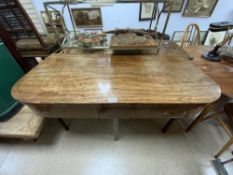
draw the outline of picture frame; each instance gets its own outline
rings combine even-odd
[[[227,33],[227,31],[213,32],[209,30],[207,35],[206,37],[206,41],[205,39],[204,45],[209,46],[215,46],[219,43],[223,41]]]
[[[182,11],[183,6],[184,4],[184,0],[174,0],[174,4],[173,5],[171,13],[172,12],[177,12],[177,13]],[[167,2],[164,2],[164,3],[163,7],[162,12],[166,12],[165,13],[169,12],[169,8],[166,8],[167,4]]]
[[[176,42],[181,42],[182,38],[184,34],[184,31],[176,31],[173,33],[172,40]]]
[[[102,28],[103,24],[102,23],[102,18],[101,9],[99,8],[73,8],[75,9],[71,9],[74,22],[76,27],[79,28]]]
[[[180,44],[183,37],[184,33],[184,31],[176,31],[173,33],[172,40],[179,44],[179,42]],[[201,45],[204,45],[207,35],[208,31],[200,31],[200,39]]]
[[[218,2],[218,0],[188,0],[186,4],[185,8],[183,12],[183,16],[186,17],[196,17],[207,18],[211,16]]]
[[[52,18],[51,19],[54,27],[57,32],[62,33],[63,33],[63,29],[62,25],[63,25],[61,21],[59,20],[58,16],[60,16],[60,14],[56,11],[49,11],[50,14]],[[53,30],[47,14],[46,11],[41,11],[40,14],[41,12],[41,16],[43,21],[48,33],[52,33],[54,32]]]
[[[147,2],[149,3],[140,3],[140,8],[139,17],[139,21],[147,21],[151,20],[152,15],[154,8],[158,8],[157,7],[158,4],[157,3],[155,7],[154,7],[155,3],[151,2]],[[155,19],[156,15],[157,14],[154,14],[153,19]]]
[[[208,32],[209,31],[200,31],[200,39],[201,45],[204,45]]]

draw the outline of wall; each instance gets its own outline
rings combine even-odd
[[[104,31],[116,28],[124,28],[128,27],[135,28],[148,28],[150,22],[139,22],[139,4],[113,4],[115,5],[102,7],[103,29]],[[209,23],[219,21],[233,21],[233,0],[219,0],[219,1],[211,17],[209,18],[198,18],[182,17],[182,13],[172,13],[168,27],[167,32],[168,34],[173,35],[174,31],[183,31],[186,26],[191,23],[196,23],[200,26],[201,30],[208,30]],[[35,6],[38,12],[44,9],[43,4],[41,0],[33,0]],[[67,10],[65,13],[65,20],[69,29],[72,30],[72,27]],[[161,18],[159,27],[159,31],[161,31],[165,20],[166,14],[163,14]],[[91,7],[87,3],[86,5],[72,6],[73,7]],[[162,4],[160,2],[160,8],[162,8]],[[182,12],[184,10],[184,6],[183,8]]]

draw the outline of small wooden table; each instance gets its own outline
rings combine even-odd
[[[185,112],[200,105],[204,105],[215,101],[220,97],[221,93],[220,88],[207,76],[187,59],[185,52],[173,43],[164,43],[158,55],[153,52],[145,53],[134,55],[113,55],[108,52],[101,52],[73,54],[53,54],[27,74],[13,87],[12,92],[13,97],[19,101],[27,105],[35,112],[39,115],[46,117],[63,118],[67,117],[112,118],[114,126],[114,138],[118,139],[117,129],[118,123],[118,119],[124,117],[114,111],[115,109],[119,109],[123,112],[130,108],[135,111],[141,108],[152,109],[161,112],[152,118],[161,117],[166,117],[170,118],[179,113],[178,117],[184,117]],[[134,117],[137,117],[138,112],[134,112]]]

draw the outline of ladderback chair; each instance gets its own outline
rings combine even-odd
[[[198,25],[196,24],[191,24],[187,26],[184,33],[183,37],[181,41],[181,47],[184,47],[182,48],[186,47],[198,45],[202,44],[200,42],[200,29]]]
[[[233,144],[233,132],[232,128],[233,124],[233,103],[228,103],[224,105],[224,107],[223,111],[218,112],[210,115],[207,115],[197,122],[195,126],[197,126],[199,123],[211,118],[216,119],[216,120],[223,128],[230,137],[230,138],[225,144],[219,151],[215,156],[216,158],[218,157],[225,151]],[[225,114],[226,114],[229,120],[229,122],[227,122],[220,117]]]

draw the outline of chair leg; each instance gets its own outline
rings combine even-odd
[[[170,119],[163,128],[162,131],[164,133],[166,133],[169,129],[176,119],[172,118],[174,119]]]
[[[67,132],[69,129],[68,125],[65,123],[63,119],[59,118],[58,119],[59,122]]]
[[[216,119],[226,132],[230,137],[232,137],[232,133],[230,128],[229,127],[224,121],[220,119]]]
[[[201,115],[199,115],[188,127],[185,131],[185,132],[189,132],[192,128],[196,127],[202,120],[205,116]]]
[[[217,158],[225,151],[233,144],[233,137],[230,138],[230,139],[221,149],[215,156],[215,158]]]
[[[206,105],[200,114],[198,116],[188,127],[185,131],[185,132],[189,132],[192,128],[196,127],[204,118],[214,106],[215,105],[213,102],[212,104],[208,104],[207,107]]]
[[[218,117],[226,112],[222,111],[221,112],[217,112],[213,114],[209,115],[201,120],[202,121],[203,121],[213,118]]]

